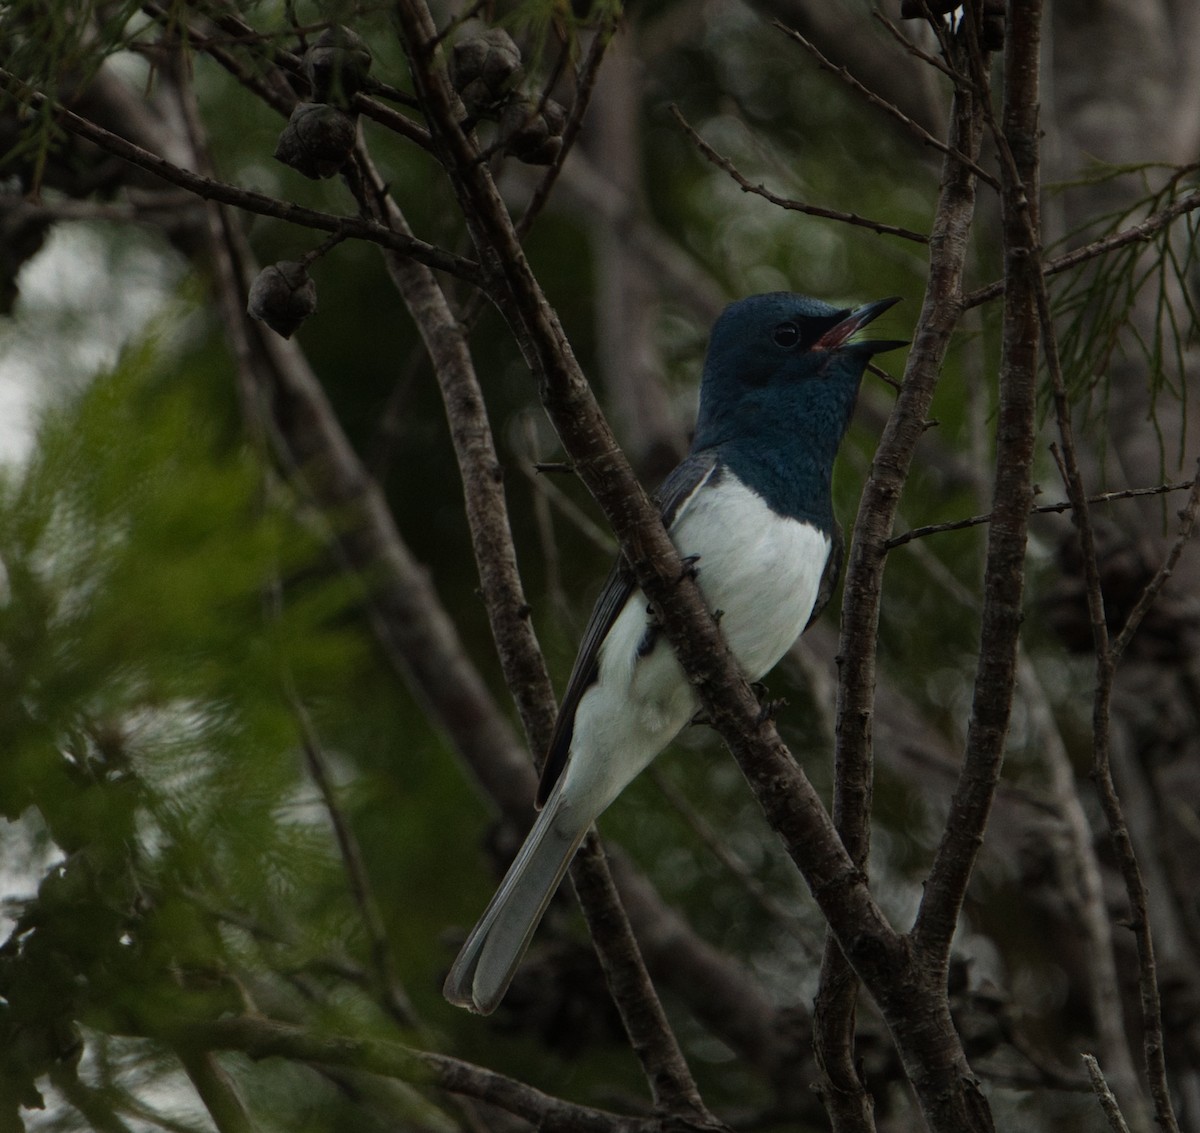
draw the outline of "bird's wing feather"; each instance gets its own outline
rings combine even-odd
[[[636,587],[635,580],[623,558],[619,558],[609,575],[589,619],[559,710],[538,789],[536,801],[539,807],[544,806],[569,757],[576,710],[581,697],[597,679],[600,647],[616,619]],[[697,491],[719,473],[720,463],[716,455],[711,453],[692,453],[672,471],[655,495],[664,524],[669,532],[684,513]]]
[[[840,577],[844,559],[845,545],[844,535],[841,526],[835,521],[829,534],[830,540],[830,549],[822,575],[814,605],[805,629],[812,625],[828,604],[832,597]]]

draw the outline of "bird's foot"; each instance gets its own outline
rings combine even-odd
[[[761,723],[775,718],[779,711],[789,702],[784,698],[771,699],[766,685],[761,682],[752,682],[751,687],[759,703],[758,723]]]

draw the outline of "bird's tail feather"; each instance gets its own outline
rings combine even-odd
[[[443,993],[450,1002],[481,1014],[491,1014],[502,999],[546,909],[591,823],[590,817],[576,813],[578,808],[563,802],[559,783],[539,815],[528,837],[493,898],[465,942],[445,981]]]

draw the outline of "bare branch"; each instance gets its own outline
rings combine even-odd
[[[898,1038],[908,1070],[934,1130],[990,1129],[990,1118],[957,1041],[944,997],[931,996],[912,954],[872,900],[862,874],[844,848],[812,785],[786,750],[736,666],[694,582],[685,573],[657,513],[631,473],[591,395],[558,322],[531,271],[486,166],[477,160],[477,149],[460,128],[455,99],[431,47],[435,33],[426,10],[414,0],[406,0],[396,8],[418,90],[439,140],[472,234],[495,273],[493,292],[536,374],[545,405],[578,472],[606,512],[641,587],[659,612],[663,629],[716,726],[732,749],[774,829],[779,833],[856,967],[863,974]],[[689,1089],[675,1071],[674,1104],[689,1104]]]
[[[743,191],[760,197],[781,208],[864,228],[886,235],[892,235],[923,244],[929,243],[929,237],[905,228],[862,217],[856,214],[809,204],[780,196],[767,189],[762,183],[754,184],[739,171],[734,163],[710,146],[687,121],[678,107],[673,104],[669,109],[680,127],[708,161],[724,171],[736,182]]]
[[[906,52],[933,68],[939,71],[948,78],[957,86],[969,85],[970,80],[960,72],[953,69],[943,60],[919,47],[891,20],[881,11],[876,9],[872,14]]]
[[[997,124],[986,99],[982,107],[994,138],[1010,158],[1002,164],[1002,209],[1006,288],[997,427],[993,516],[989,530],[979,653],[963,767],[928,878],[912,936],[929,961],[945,970],[962,903],[986,825],[1002,765],[1016,679],[1028,521],[1031,507],[1040,324],[1037,297],[1041,276],[1038,266],[1039,222],[1038,68],[1042,9],[1037,1],[1010,6],[1004,55],[1003,123]],[[968,60],[979,89],[986,87],[987,62],[973,41]],[[969,12],[964,20],[966,33],[975,41]]]
[[[874,106],[886,112],[927,145],[963,164],[980,180],[995,189],[1000,189],[1000,182],[978,164],[977,155],[973,157],[968,152],[942,141],[931,134],[891,102],[879,96],[849,72],[848,68],[834,64],[810,41],[794,29],[776,19],[774,26],[809,52],[821,68],[837,76]]]
[[[861,868],[869,854],[871,802],[873,790],[872,743],[877,641],[887,538],[892,530],[903,489],[925,426],[947,348],[959,318],[962,274],[974,212],[976,188],[972,164],[947,157],[930,240],[930,271],[903,382],[881,437],[861,499],[848,555],[838,653],[839,669],[835,763],[834,817],[840,836]],[[861,1128],[869,1120],[868,1099],[853,1053],[855,986],[849,971],[832,947],[826,946],[815,1035],[818,1058],[825,1071],[824,1095],[834,1121]],[[949,149],[977,155],[982,133],[982,113],[977,99],[966,88],[959,88],[952,103]]]
[[[1179,515],[1180,522],[1177,535],[1164,561],[1153,578],[1146,586],[1111,645],[1114,661],[1118,661],[1148,611],[1171,576],[1186,545],[1191,539],[1200,505],[1200,474],[1185,486],[1190,488],[1189,496]]]
[[[1037,301],[1061,447],[1060,466],[1072,506],[1081,549],[1096,662],[1096,684],[1093,703],[1093,773],[1128,896],[1139,957],[1139,987],[1144,1029],[1143,1044],[1149,1088],[1157,1123],[1168,1133],[1179,1133],[1167,1079],[1162,1016],[1146,886],[1113,780],[1110,763],[1112,694],[1118,656],[1110,641],[1095,538],[1076,449],[1069,399],[1054,332],[1044,273],[1037,271]],[[1180,539],[1149,588],[1153,593],[1138,604],[1138,622],[1169,575],[1185,541]],[[1182,521],[1190,533],[1195,514],[1197,490],[1194,486]],[[1001,145],[1001,156],[1007,161],[1009,156]]]
[[[199,1050],[235,1050],[255,1060],[276,1057],[322,1066],[347,1067],[420,1085],[432,1084],[446,1091],[482,1101],[523,1117],[545,1133],[656,1133],[664,1128],[661,1118],[631,1118],[559,1100],[517,1080],[458,1059],[420,1051],[395,1043],[324,1034],[318,1035],[304,1029],[267,1019],[244,1016],[188,1025],[180,1032],[177,1040]]]
[[[547,202],[579,135],[606,49],[616,29],[615,19],[618,8],[614,10],[595,31],[576,81],[574,100],[562,135],[560,148],[549,168],[539,182],[516,226],[517,233],[522,240],[526,237]]]
[[[571,409],[564,414],[551,413],[560,427],[567,422],[603,451],[575,462],[586,482],[598,460],[608,465],[610,493],[624,489],[649,518],[666,553],[679,562],[656,514],[620,453],[578,367],[562,329],[531,270],[510,217],[473,139],[462,131],[455,96],[437,47],[437,33],[426,5],[420,0],[401,0],[395,12],[409,58],[413,76],[433,130],[438,137],[459,202],[482,255],[489,253],[499,303],[547,394],[563,384]],[[595,905],[582,901],[594,935],[614,946],[601,955],[618,1008],[658,1105],[689,1119],[710,1120],[675,1037],[650,982],[633,937],[600,853],[590,836],[571,870],[578,892],[594,894]]]
[[[1117,1100],[1110,1089],[1097,1060],[1093,1054],[1083,1053],[1082,1057],[1093,1089],[1113,1133],[1131,1133],[1122,1113]]]
[[[384,250],[385,265],[418,327],[440,388],[463,485],[466,512],[477,567],[494,640],[508,686],[516,702],[530,746],[537,760],[548,746],[557,709],[554,693],[532,622],[519,571],[503,483],[503,472],[463,326],[456,317],[434,275],[425,265]],[[403,214],[387,191],[364,146],[357,151],[360,177],[351,181],[363,209],[397,232],[411,234]]]
[[[955,520],[913,528],[887,540],[884,548],[891,550],[912,542],[932,535],[967,529],[991,522],[993,516],[990,512]],[[1086,497],[1089,505],[1104,504],[1134,498],[1162,495],[1173,492],[1194,489],[1197,480],[1192,480],[1162,484],[1151,487],[1127,489],[1096,494]],[[1075,506],[1068,500],[1036,505],[1031,508],[1031,514],[1059,514],[1071,510]]]
[[[370,241],[477,285],[483,280],[478,264],[410,236],[406,237],[380,224],[358,217],[329,214],[203,176],[182,168],[51,101],[6,70],[0,68],[0,78],[14,95],[26,97],[33,105],[51,105],[55,121],[70,132],[91,141],[105,151],[188,191],[205,200],[212,200],[249,212],[282,220],[296,225]]]
[[[402,1026],[415,1027],[416,1021],[411,1004],[397,976],[390,941],[367,872],[358,841],[337,797],[318,735],[309,714],[296,693],[289,675],[286,681],[287,695],[300,732],[301,742],[309,772],[320,793],[336,839],[351,894],[368,938],[377,994],[388,1012]]]
[[[1058,257],[1043,261],[1042,270],[1044,275],[1052,275],[1069,270],[1091,260],[1136,243],[1148,243],[1161,231],[1179,218],[1200,208],[1200,190],[1194,190],[1170,205],[1147,217],[1142,221]],[[975,307],[998,297],[1004,292],[1004,281],[997,281],[966,294],[963,298],[964,309]]]
[[[199,1049],[187,1043],[178,1045],[176,1051],[186,1073],[209,1114],[218,1133],[258,1133],[257,1127],[251,1118],[231,1078],[210,1050]]]

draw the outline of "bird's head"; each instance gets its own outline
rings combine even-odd
[[[839,308],[801,294],[779,292],[750,296],[728,306],[714,325],[704,367],[695,445],[696,449],[738,438],[738,433],[758,433],[764,429],[817,429],[828,434],[835,448],[845,432],[863,374],[872,355],[907,344],[899,340],[858,340],[852,336],[897,302],[896,297],[869,303],[855,309]]]

